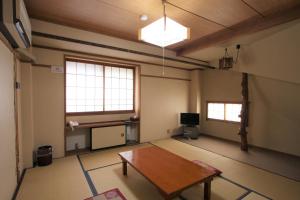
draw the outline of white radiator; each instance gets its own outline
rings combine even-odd
[[[125,128],[124,124],[119,126],[102,127],[96,128],[92,128],[91,133],[91,149],[94,150],[102,148],[120,145],[125,144],[126,141],[125,136]]]

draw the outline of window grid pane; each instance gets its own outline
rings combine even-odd
[[[240,104],[225,104],[226,108],[225,119],[228,121],[240,122],[241,120],[240,116],[239,116],[241,112],[242,105]]]
[[[66,64],[66,112],[88,112],[103,111],[103,71],[103,66],[99,65],[77,62],[73,62],[67,61]]]
[[[133,69],[128,69],[115,67],[111,67],[105,66],[105,101],[104,110],[107,111],[120,111],[133,110],[133,89],[134,85],[133,76]]]
[[[240,122],[241,120],[240,116],[242,105],[243,104],[237,103],[208,103],[207,106],[207,118],[209,119],[213,119],[227,121],[236,122]]]
[[[208,113],[207,117],[210,119],[213,119],[224,120],[224,103],[208,103]]]
[[[119,111],[126,111],[134,109],[133,98],[134,100],[134,70],[132,69],[98,65],[100,64],[93,64],[80,62],[68,61],[66,63],[66,113],[75,112],[84,112]]]

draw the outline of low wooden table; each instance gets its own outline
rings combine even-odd
[[[204,183],[204,199],[209,200],[211,191],[211,182],[215,174],[215,173],[208,169],[183,158],[161,148],[155,146],[149,147],[136,149],[129,151],[119,153],[123,163],[123,174],[127,176],[127,162],[135,169],[152,183],[156,186],[165,199],[171,199],[177,196],[179,196],[182,191],[196,184]]]

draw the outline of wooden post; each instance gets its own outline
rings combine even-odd
[[[243,73],[242,76],[242,84],[241,82],[242,90],[242,104],[241,115],[240,113],[241,120],[239,134],[241,138],[241,150],[246,151],[248,151],[247,132],[248,122],[249,112],[249,108],[248,89],[248,75],[247,73]]]

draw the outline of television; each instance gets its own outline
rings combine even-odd
[[[180,122],[182,125],[191,126],[199,125],[199,113],[181,113],[180,116]]]

